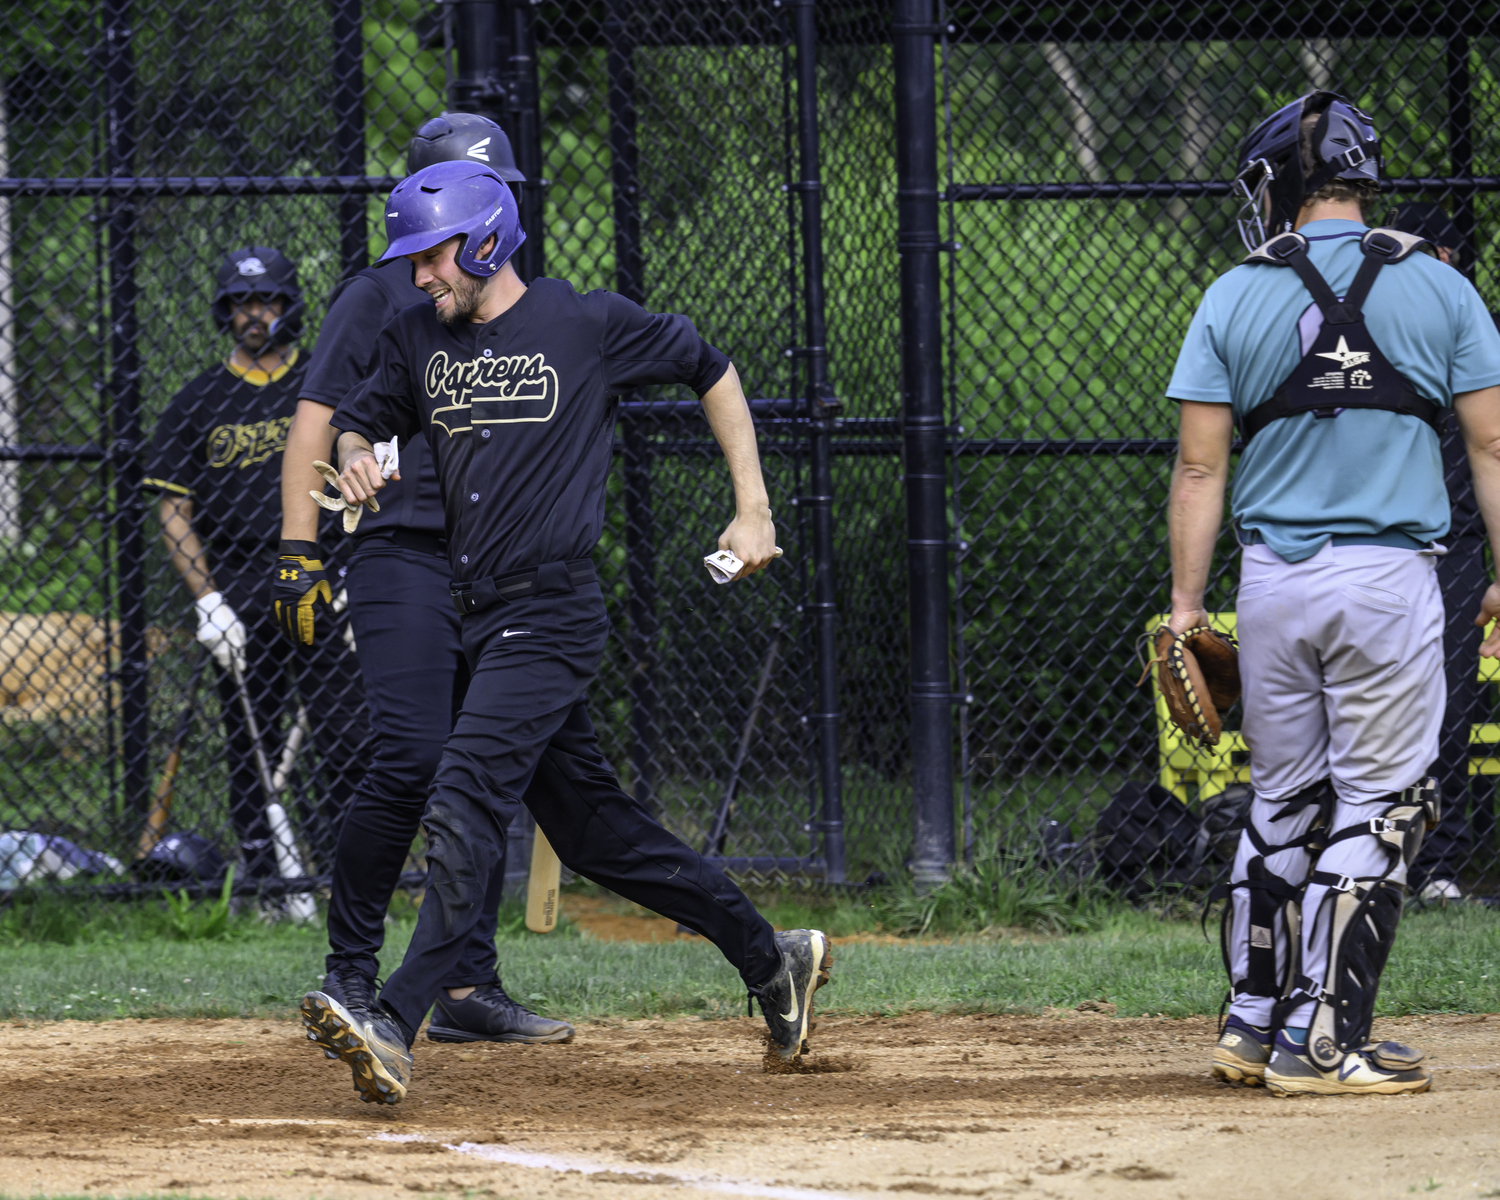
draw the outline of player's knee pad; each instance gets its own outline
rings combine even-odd
[[[1429,779],[1390,796],[1382,814],[1329,834],[1328,845],[1361,837],[1370,838],[1386,853],[1386,868],[1376,876],[1352,877],[1314,867],[1308,882],[1326,887],[1316,912],[1303,913],[1304,922],[1327,920],[1328,938],[1325,981],[1319,982],[1300,975],[1294,980],[1292,1003],[1316,1002],[1308,1036],[1309,1057],[1324,1070],[1335,1066],[1347,1052],[1363,1048],[1368,1042],[1379,981],[1395,939],[1405,897],[1405,884],[1389,878],[1400,863],[1408,866],[1416,858],[1427,830],[1436,825],[1441,812],[1436,779]]]
[[[1324,839],[1333,804],[1331,781],[1322,779],[1288,798],[1271,818],[1273,822],[1314,807],[1318,809],[1307,831],[1285,843],[1270,844],[1250,822],[1246,824],[1243,836],[1249,839],[1257,852],[1246,863],[1245,877],[1212,889],[1208,899],[1231,898],[1237,889],[1247,894],[1248,919],[1239,922],[1232,899],[1225,906],[1221,926],[1221,952],[1230,984],[1230,999],[1249,996],[1279,1000],[1287,995],[1296,967],[1299,942],[1299,906],[1305,885],[1303,879],[1287,879],[1272,872],[1265,861],[1272,855],[1291,849],[1303,849],[1315,854]],[[1233,964],[1236,949],[1244,948],[1248,969],[1237,979]],[[1283,950],[1278,964],[1278,946]]]

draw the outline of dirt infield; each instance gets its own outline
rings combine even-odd
[[[345,1067],[323,1060],[292,1022],[170,1020],[16,1025],[0,1028],[5,1089],[0,1111],[0,1195],[181,1193],[226,1198],[356,1197],[382,1193],[614,1200],[733,1194],[800,1200],[900,1193],[969,1197],[1271,1197],[1325,1200],[1425,1192],[1500,1196],[1500,1017],[1435,1017],[1383,1023],[1379,1031],[1426,1047],[1437,1076],[1433,1092],[1421,1097],[1281,1100],[1212,1082],[1204,1067],[1213,1027],[1209,1020],[1147,1020],[1069,1013],[1053,1017],[929,1017],[822,1021],[815,1044],[818,1074],[772,1077],[760,1073],[756,1022],[644,1021],[584,1026],[572,1044],[543,1047],[418,1045],[414,1091],[397,1109],[359,1103]]]

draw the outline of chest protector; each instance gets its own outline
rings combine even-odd
[[[1386,264],[1399,262],[1430,243],[1424,239],[1392,229],[1378,228],[1366,231],[1360,243],[1364,259],[1345,297],[1339,298],[1308,258],[1308,239],[1297,233],[1284,233],[1264,243],[1244,260],[1249,263],[1292,268],[1309,292],[1324,318],[1319,332],[1296,367],[1271,397],[1240,418],[1242,439],[1247,443],[1261,430],[1275,420],[1311,411],[1319,418],[1334,418],[1344,409],[1377,409],[1407,415],[1424,421],[1441,436],[1442,406],[1424,396],[1386,360],[1365,326],[1362,307],[1377,276]]]

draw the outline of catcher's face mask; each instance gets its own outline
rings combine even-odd
[[[1247,163],[1233,180],[1232,193],[1243,202],[1236,220],[1238,231],[1247,249],[1253,251],[1269,239],[1266,226],[1270,200],[1270,189],[1276,178],[1274,169],[1267,159],[1261,158]]]

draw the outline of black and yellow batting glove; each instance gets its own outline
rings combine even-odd
[[[324,622],[333,620],[331,609],[332,593],[317,544],[309,541],[281,540],[273,572],[273,590],[275,615],[278,626],[297,645],[312,646],[315,641],[317,623],[321,614]]]

